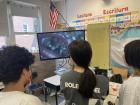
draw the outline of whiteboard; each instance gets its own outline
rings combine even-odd
[[[89,42],[91,44],[93,53],[91,62],[91,66],[94,67],[98,67],[102,69],[109,69],[110,67],[110,36],[109,32],[110,34],[109,29],[110,31],[109,23],[101,23],[97,24],[89,24],[87,27],[87,39]]]

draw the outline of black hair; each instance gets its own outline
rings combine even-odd
[[[114,74],[110,79],[111,82],[119,83],[122,84],[123,82],[122,76],[119,74]]]
[[[94,74],[88,67],[89,67],[92,56],[92,50],[90,45],[87,41],[83,40],[76,40],[72,42],[69,46],[70,55],[74,62],[79,66],[84,68],[85,70],[83,74],[81,75],[79,87],[79,93],[83,96],[87,98],[89,98],[93,97],[93,91],[96,85],[96,78]]]
[[[6,46],[8,47],[3,47],[1,51],[0,52],[0,81],[4,83],[5,84],[11,83],[12,82],[16,82],[20,79],[23,69],[29,70],[29,66],[34,63],[34,55],[33,55],[26,49],[22,47],[14,46]]]
[[[126,63],[130,66],[132,66],[132,67],[140,69],[140,40],[135,40],[131,42],[130,42],[125,46],[124,51]]]

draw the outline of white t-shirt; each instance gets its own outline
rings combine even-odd
[[[128,80],[124,81],[124,82],[120,90],[119,99],[119,105],[140,105],[140,77],[130,77]]]
[[[27,94],[23,93],[25,92],[14,91],[12,92],[0,92],[0,105],[42,105],[41,101],[35,96]]]

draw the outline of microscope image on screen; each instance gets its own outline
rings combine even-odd
[[[84,39],[84,35],[85,35],[83,30],[79,31],[69,31],[59,32],[55,32],[39,33],[37,34],[38,38],[38,42],[40,55],[41,60],[47,60],[52,59],[65,58],[69,57],[68,45],[74,40],[79,39]]]

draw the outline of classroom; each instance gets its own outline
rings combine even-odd
[[[139,0],[0,0],[0,105],[140,105],[140,97],[139,93],[140,85],[140,11]]]

